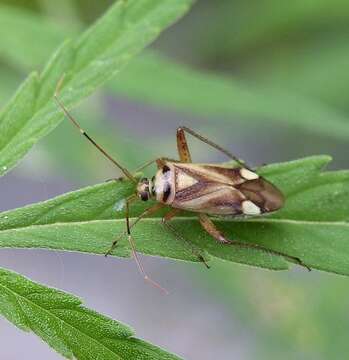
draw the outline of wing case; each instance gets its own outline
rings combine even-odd
[[[250,170],[240,167],[230,167],[217,165],[205,164],[177,163],[172,162],[168,164],[173,172],[174,196],[169,204],[173,207],[195,212],[200,212],[215,215],[239,215],[241,214],[252,215],[274,211],[282,207],[284,202],[284,198],[282,194],[276,187],[266,180]]]

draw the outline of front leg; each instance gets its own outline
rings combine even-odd
[[[168,291],[155,281],[147,275],[142,264],[138,255],[135,243],[131,233],[131,228],[139,221],[144,217],[151,214],[155,212],[165,205],[158,203],[151,207],[147,209],[132,223],[130,223],[129,214],[129,207],[131,203],[137,199],[137,195],[131,195],[126,201],[125,208],[126,230],[127,237],[129,242],[132,254],[138,268],[139,272],[144,279],[144,280],[160,290],[165,294],[168,294]],[[106,256],[111,253],[117,244],[118,238],[113,241],[113,242],[109,250],[105,255]],[[124,236],[124,233],[120,234]]]
[[[161,203],[157,203],[155,204],[151,207],[146,209],[131,223],[129,221],[129,207],[130,203],[136,199],[138,199],[139,198],[134,195],[127,199],[126,202],[125,207],[126,207],[125,211],[126,229],[125,231],[121,233],[115,238],[107,252],[106,251],[105,256],[107,256],[111,254],[117,245],[119,239],[128,234],[133,226],[134,226],[142,219],[147,216],[149,216],[156,212],[160,209],[164,207],[165,205]]]
[[[241,248],[253,249],[257,250],[274,255],[281,256],[287,260],[298,264],[306,268],[307,270],[311,271],[311,268],[302,262],[302,260],[297,257],[292,256],[281,252],[266,248],[260,245],[256,244],[244,243],[239,241],[227,239],[223,233],[217,229],[217,228],[210,218],[205,214],[200,214],[199,219],[200,223],[205,230],[215,239],[220,243],[235,246]]]

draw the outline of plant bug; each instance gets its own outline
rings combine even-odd
[[[255,216],[276,211],[284,205],[284,197],[281,191],[268,181],[259,175],[230,152],[187,127],[178,127],[176,137],[179,160],[161,157],[144,164],[138,171],[156,163],[158,170],[152,178],[143,178],[139,181],[86,133],[65,107],[58,97],[58,90],[55,91],[54,99],[65,115],[78,129],[102,154],[121,170],[124,176],[136,184],[136,193],[126,199],[125,206],[126,231],[133,255],[139,270],[144,279],[165,292],[168,292],[147,275],[139,259],[131,233],[131,228],[143,218],[152,214],[164,207],[168,206],[172,209],[162,218],[162,222],[170,232],[178,238],[185,240],[181,234],[170,224],[170,220],[183,211],[189,211],[198,214],[198,219],[204,230],[210,234],[218,243],[243,248],[254,249],[274,255],[281,256],[306,268],[312,270],[298,258],[284,253],[269,249],[257,244],[246,243],[236,240],[228,239],[214,224],[210,216]],[[196,164],[192,161],[185,133],[192,135],[192,136],[223,153],[237,164],[231,166],[215,164]],[[145,201],[152,199],[158,200],[156,204],[146,210],[130,224],[129,215],[130,204],[138,199]],[[106,255],[110,254],[118,243],[115,239]],[[204,258],[197,252],[198,259],[209,267]]]

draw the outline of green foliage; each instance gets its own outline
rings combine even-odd
[[[173,44],[169,35],[164,41],[168,49],[180,50],[176,56],[180,58],[185,47],[191,51],[190,60],[215,70],[220,66],[231,72],[219,76],[180,65],[157,53],[148,51],[131,61],[115,80],[111,79],[105,89],[111,93],[153,105],[203,115],[220,115],[219,121],[231,122],[241,119],[252,129],[272,121],[274,125],[297,127],[310,133],[330,136],[333,150],[340,139],[348,139],[348,84],[346,71],[348,4],[339,0],[334,2],[303,0],[280,4],[277,0],[254,0],[250,2],[223,0],[218,5],[208,2],[210,16],[200,12],[198,21],[193,17],[185,31],[175,32]],[[256,350],[256,357],[263,359],[280,358],[315,359],[341,358],[349,351],[345,334],[349,331],[345,315],[348,295],[347,278],[316,272],[263,272],[247,267],[237,267],[234,263],[214,261],[212,271],[205,272],[205,286],[217,286],[207,294],[221,294],[236,317],[240,317],[244,325],[253,329],[253,346]],[[287,207],[272,216],[244,221],[219,221],[218,225],[233,237],[296,254],[317,268],[347,275],[348,171],[320,172],[330,158],[318,157],[260,168],[260,172],[277,184],[287,195]],[[124,230],[123,212],[116,211],[118,201],[135,190],[130,183],[98,185],[45,202],[1,214],[0,247],[38,247],[82,251],[103,254],[116,234]],[[75,37],[77,27],[65,22],[57,25],[42,13],[30,13],[11,6],[20,2],[31,5],[27,0],[9,1],[11,7],[0,6],[0,75],[0,100],[2,105],[14,90],[23,73],[42,66],[55,48],[67,37]],[[138,249],[145,253],[196,261],[190,250],[163,230],[157,216],[139,224],[134,232]],[[254,253],[241,252],[231,255],[232,249],[221,248],[201,230],[194,218],[184,217],[173,222],[193,244],[211,256],[235,261],[252,259],[251,265],[286,268],[287,264],[282,259],[257,257]],[[65,157],[62,172],[69,167],[79,169],[87,181],[92,181],[92,172],[104,178],[99,166],[84,151],[88,148],[79,141],[69,141],[67,136],[78,137],[73,131],[66,132],[63,127],[47,138],[55,158],[74,152],[74,156]],[[90,110],[88,116],[77,115],[87,129],[113,153],[133,164],[134,149],[127,146],[127,137],[118,129],[112,131]],[[37,84],[29,89],[12,114],[24,125],[32,111],[29,101],[44,93],[28,94],[30,89],[39,90]],[[71,105],[86,95],[74,93],[77,97],[69,101],[69,81],[76,69],[69,69],[63,94]],[[114,255],[129,256],[127,239],[122,239]],[[136,216],[144,209],[144,204],[134,204],[131,215]],[[18,124],[8,123],[7,131],[16,133]],[[80,1],[85,12],[90,11],[90,2]],[[93,2],[96,13],[102,9],[101,2]],[[49,15],[60,17],[55,6]],[[4,118],[0,116],[0,143]],[[60,145],[63,139],[70,144],[63,149]],[[17,137],[15,142],[18,147],[24,138]],[[38,124],[41,119],[39,114],[32,119]],[[52,95],[54,84],[49,90],[48,99]],[[52,125],[56,120],[45,115]],[[315,151],[309,144],[306,152]],[[145,147],[151,148],[150,137]],[[86,69],[95,69],[92,62]],[[0,145],[1,160],[5,159]],[[100,60],[98,54],[91,61]],[[52,104],[52,115],[57,111]],[[4,297],[0,296],[0,309]],[[23,154],[28,150],[18,148]]]
[[[348,119],[346,115],[323,104],[318,101],[305,98],[286,91],[270,87],[264,88],[245,82],[193,70],[181,65],[173,63],[165,58],[155,54],[147,53],[134,60],[118,77],[118,82],[109,82],[109,89],[117,93],[149,103],[204,115],[222,115],[221,119],[231,123],[233,116],[242,119],[248,123],[269,121],[279,125],[285,125],[298,128],[313,133],[320,134],[340,139],[348,139],[349,135]],[[159,76],[154,79],[153,75],[155,70]],[[147,90],[151,87],[152,91]]]
[[[301,258],[305,263],[313,268],[341,274],[349,275],[349,268],[347,260],[349,248],[345,239],[348,235],[349,193],[349,171],[321,172],[322,168],[329,162],[330,158],[326,156],[317,156],[291,162],[269,165],[262,168],[258,171],[282,190],[287,198],[287,203],[284,209],[272,215],[248,219],[228,220],[217,219],[219,226],[230,238],[263,245],[268,248]],[[134,192],[134,184],[126,180],[117,182],[110,182],[75,191],[45,202],[2,213],[0,219],[0,247],[33,247],[80,251],[104,254],[117,234],[122,233],[125,227],[124,212],[115,210],[125,198]],[[257,251],[219,245],[201,229],[199,223],[191,213],[172,222],[191,243],[193,247],[216,258],[273,269],[287,269],[284,259]],[[182,260],[197,261],[190,248],[176,239],[161,226],[160,214],[151,218],[143,219],[133,230],[138,250],[144,254],[162,256]],[[120,256],[129,256],[130,252],[126,236],[119,243],[113,254]],[[144,204],[139,203],[133,209],[132,215],[137,217],[144,208]]]
[[[48,63],[41,74],[33,73],[26,79],[0,116],[0,175],[4,174],[14,166],[38,140],[55,128],[63,117],[52,98],[58,82],[65,74],[61,96],[64,102],[70,107],[94,91],[100,85],[117,73],[131,58],[157,37],[159,33],[187,11],[193,1],[187,0],[165,1],[149,0],[133,1],[118,1],[100,20],[76,40],[68,40],[61,46]],[[1,314],[20,328],[33,331],[57,351],[67,358],[86,359],[177,359],[178,358],[140,340],[133,338],[130,330],[114,321],[80,306],[81,302],[72,296],[34,283],[6,270],[0,270],[0,310]],[[39,45],[39,24],[34,24],[31,17],[21,14],[21,19],[30,30],[25,38],[29,46],[33,41],[33,33]],[[10,51],[4,51],[10,60],[17,57],[20,46],[16,44]],[[21,65],[35,62],[41,55],[32,51],[33,58]],[[43,220],[45,214],[36,215]],[[4,18],[9,14],[1,13]],[[52,45],[55,40],[48,40]]]
[[[287,49],[275,55],[267,62],[259,64],[260,59],[255,59],[256,64],[250,64],[250,68],[245,69],[246,76],[269,88],[282,88],[286,84],[290,91],[302,93],[306,97],[320,99],[322,103],[329,104],[333,107],[339,108],[341,112],[347,112],[349,108],[348,103],[348,86],[349,82],[348,75],[346,71],[346,58],[348,57],[349,47],[346,41],[347,36],[339,35],[334,38],[330,37],[326,37],[313,44],[303,45],[302,50],[296,52],[292,49]]]
[[[183,65],[177,64],[163,56],[149,51],[136,58],[114,79],[108,82],[108,89],[113,93],[126,96],[131,99],[145,102],[149,104],[202,115],[221,115],[221,120],[231,123],[232,117],[248,121],[248,123],[266,121],[281,125],[285,124],[311,132],[339,139],[348,139],[349,135],[348,118],[345,114],[328,105],[322,104],[318,100],[296,95],[297,85],[307,77],[294,74],[283,82],[294,82],[293,91],[286,89],[280,90],[281,86],[276,81],[272,82],[273,77],[268,73],[264,71],[268,86],[259,87],[251,82],[239,80],[197,71]],[[53,45],[57,43],[68,34],[74,33],[73,29],[55,26],[38,15],[23,13],[11,8],[0,7],[0,18],[7,22],[6,28],[7,36],[0,38],[0,49],[3,49],[3,55],[19,68],[27,69],[37,65],[43,63]],[[29,35],[40,40],[40,51],[31,52],[31,58],[24,60],[25,49],[29,42],[25,40]],[[19,31],[24,35],[16,37],[15,46],[8,46],[8,39],[12,38],[11,34]],[[70,95],[63,99],[69,104],[75,96],[81,99],[84,95]],[[314,81],[309,80],[303,87],[314,89]],[[317,92],[326,91],[328,87],[323,85],[315,87]],[[41,26],[45,31],[37,31]],[[84,70],[83,74],[87,74],[90,70]],[[327,80],[326,73],[321,73]],[[98,71],[102,72],[102,68],[98,67]],[[307,75],[312,69],[307,69]]]
[[[56,127],[63,117],[56,105],[52,100],[53,94],[60,79],[65,75],[61,96],[65,104],[70,107],[93,92],[99,86],[116,74],[135,55],[158,36],[160,32],[188,10],[191,0],[163,1],[149,0],[133,1],[118,1],[100,20],[74,41],[68,41],[63,44],[48,63],[40,76],[35,73],[31,74],[19,89],[0,117],[0,174],[4,174],[15,165],[20,158],[40,139]]]
[[[32,331],[44,340],[55,350],[67,358],[83,360],[100,358],[104,360],[126,359],[139,360],[179,360],[179,358],[149,344],[133,337],[134,333],[126,326],[116,321],[99,314],[82,306],[81,301],[77,298],[71,295],[55,289],[46,287],[33,282],[15,273],[0,268],[0,313],[19,328],[26,331]]]
[[[217,261],[212,264],[212,271],[207,272],[205,277],[199,276],[199,270],[195,281],[202,281],[201,285],[210,294],[224,294],[218,298],[241,324],[242,328],[253,329],[254,341],[254,348],[249,358],[268,359],[286,358],[291,359],[320,359],[339,358],[348,351],[347,333],[349,329],[346,313],[348,293],[348,278],[331,274],[315,272],[308,274],[300,271],[286,272],[274,272],[256,271],[250,268],[235,266],[226,262]]]
[[[16,73],[12,72],[6,67],[1,67],[0,70],[0,76],[1,80],[0,85],[0,106],[1,106],[7,102],[10,98],[15,90],[19,81],[19,77]]]
[[[0,21],[2,33],[0,44],[0,48],[1,58],[9,63],[13,66],[17,67],[26,71],[38,68],[64,39],[71,34],[63,27],[61,27],[44,17],[23,9],[16,7],[9,6],[2,4],[0,6]]]
[[[215,17],[214,26],[207,31],[208,39],[202,42],[206,49],[212,57],[225,55],[240,56],[245,54],[248,55],[249,51],[255,47],[272,46],[275,44],[282,45],[278,42],[288,36],[295,38],[301,43],[308,41],[310,36],[321,37],[325,36],[323,30],[336,29],[342,30],[343,25],[347,23],[349,16],[349,5],[341,0],[336,0],[329,2],[326,0],[295,0],[280,7],[280,2],[276,0],[272,0],[252,1],[253,5],[240,1],[233,2],[226,0],[221,7],[217,7],[216,13],[213,16]],[[228,24],[232,12],[235,12],[236,21]],[[225,36],[225,41],[218,41],[222,36],[223,33]],[[304,32],[307,32],[307,37],[304,36]],[[210,42],[210,48],[206,45]]]

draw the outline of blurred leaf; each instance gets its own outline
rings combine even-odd
[[[77,7],[76,0],[63,0],[59,2],[53,2],[49,0],[37,0],[39,3],[41,11],[44,13],[46,18],[54,19],[56,22],[60,22],[61,24],[66,26],[66,28],[80,30],[82,23],[81,25],[80,15]],[[108,6],[102,6],[103,11]],[[98,17],[96,13],[94,19]]]
[[[36,13],[16,7],[8,6],[1,4],[0,9],[1,38],[0,41],[0,54],[1,58],[13,66],[26,71],[41,67],[47,58],[67,36],[73,35],[71,30],[70,32],[68,27],[59,26],[45,17],[40,16]]]
[[[166,58],[151,52],[146,52],[132,61],[118,76],[115,80],[108,83],[109,90],[127,97],[153,105],[171,108],[177,110],[196,113],[200,115],[223,116],[220,120],[232,122],[232,117],[238,120],[261,123],[269,121],[279,125],[284,124],[314,133],[341,139],[347,140],[349,136],[349,126],[347,116],[335,109],[325,105],[318,101],[277,89],[267,89],[263,86],[259,87],[247,82],[238,81],[191,69],[183,65],[177,64]],[[17,28],[24,32],[30,32],[31,27],[26,27],[24,22],[19,26],[21,17],[12,9],[8,19],[16,18],[18,22],[12,24],[11,29]],[[40,35],[40,43],[47,44],[55,35],[46,36],[53,30],[43,24],[43,30]],[[18,60],[13,60],[18,64],[25,54],[17,51]],[[7,35],[11,38],[15,31]],[[67,30],[61,30],[65,35]],[[45,60],[37,58],[38,62]],[[32,21],[35,21],[36,17],[32,17]],[[0,36],[0,48],[2,39]]]
[[[180,359],[150,344],[133,337],[133,331],[126,326],[116,321],[106,317],[82,306],[81,301],[74,296],[52,288],[48,288],[33,282],[15,273],[4,269],[0,269],[0,313],[20,329],[27,331],[32,331],[55,350],[66,358],[82,360],[93,359],[114,360],[118,359],[141,360],[165,360]]]
[[[0,56],[13,67],[18,70],[4,66],[0,67],[0,106],[8,100],[20,82],[19,71],[24,71],[41,65],[54,48],[67,36],[74,33],[70,27],[55,24],[46,17],[31,12],[0,4],[0,18],[6,26],[1,33],[5,36],[0,38]],[[50,158],[52,168],[57,167],[67,177],[84,183],[101,180],[101,174],[107,174],[102,178],[108,178],[108,174],[105,170],[103,159],[90,145],[85,146],[85,139],[80,140],[78,133],[70,125],[65,123],[58,127],[38,144]],[[142,154],[146,159],[145,150],[141,154],[127,139],[126,135],[121,133],[121,129],[111,126],[110,122],[104,121],[101,127],[105,111],[99,101],[94,101],[90,98],[88,104],[84,104],[74,116],[83,119],[83,126],[111,152],[118,155],[118,159],[124,163],[127,157],[127,164],[132,168],[136,168],[142,160]],[[28,38],[41,38],[32,45],[41,51],[30,52],[30,56],[26,56],[26,48],[29,44]],[[42,0],[42,5],[48,11],[53,10],[49,7],[56,7],[50,1]],[[68,2],[58,4],[66,8]],[[59,10],[59,17],[67,15]],[[61,146],[63,139],[65,146]],[[7,45],[12,41],[12,46]],[[75,171],[78,166],[79,172]],[[116,176],[114,171],[112,176]]]
[[[349,275],[349,246],[346,240],[349,234],[349,185],[349,172],[345,171],[321,173],[321,169],[329,162],[330,158],[326,156],[318,156],[285,163],[270,165],[260,169],[260,173],[278,186],[285,194],[287,201],[285,209],[273,215],[242,220],[217,220],[219,226],[230,238],[258,244],[300,258],[308,265],[317,269]],[[2,213],[0,219],[0,247],[33,247],[80,251],[104,254],[117,234],[123,232],[125,228],[124,214],[114,207],[135,191],[135,185],[126,181],[98,185],[63,195],[49,201]],[[214,257],[236,262],[274,269],[287,269],[284,259],[256,251],[219,245],[203,231],[195,218],[191,214],[175,219],[173,223],[194,246],[203,250]],[[198,261],[192,252],[161,227],[161,218],[157,217],[144,219],[135,228],[133,232],[137,243],[137,249],[144,254],[155,255],[184,260]],[[129,256],[129,246],[126,238],[120,242],[113,255]],[[144,204],[140,202],[131,209],[134,217],[144,209]]]
[[[245,121],[263,123],[268,120],[279,124],[284,124],[315,133],[342,139],[349,139],[349,122],[347,116],[332,108],[324,105],[317,101],[277,90],[267,89],[239,81],[232,80],[211,74],[196,71],[172,62],[165,58],[149,52],[138,57],[121,73],[116,81],[109,82],[109,89],[125,96],[152,104],[171,107],[175,109],[197,113],[201,115],[220,115],[224,116],[221,120],[232,122],[232,116],[244,119]],[[152,91],[148,91],[151,85]]]
[[[240,323],[243,328],[242,333],[252,331],[254,335],[254,341],[251,358],[266,359],[275,359],[280,358],[306,360],[312,359],[325,360],[339,357],[347,352],[349,347],[346,335],[349,329],[346,312],[348,294],[347,278],[325,273],[315,272],[308,274],[299,271],[274,273],[262,271],[254,271],[245,267],[235,267],[227,262],[215,261],[212,265],[212,270],[203,276],[196,276],[195,283],[201,280],[202,286],[208,293],[212,294],[227,306],[227,308]]]
[[[201,48],[206,56],[210,56],[214,60],[221,58],[227,60],[227,57],[234,57],[234,61],[243,56],[248,61],[251,53],[257,49],[262,51],[273,48],[280,48],[291,45],[296,47],[304,42],[308,42],[310,38],[320,40],[325,35],[336,30],[347,32],[347,24],[349,17],[349,3],[341,0],[328,1],[324,0],[296,0],[286,3],[275,0],[267,0],[247,2],[241,1],[231,1],[227,0],[215,8],[211,20],[206,27],[205,38],[201,33],[195,36],[201,44]]]
[[[314,43],[297,49],[285,49],[282,51],[271,52],[262,56],[256,56],[247,65],[243,70],[243,77],[253,79],[259,83],[270,88],[276,88],[281,89],[287,87],[290,91],[314,98],[318,98],[323,102],[333,106],[339,107],[346,111],[349,109],[349,76],[347,72],[347,60],[349,53],[349,47],[347,43],[347,35],[331,34],[323,37]]]
[[[18,85],[19,82],[20,84],[20,79],[19,75],[12,71],[8,68],[4,66],[0,67],[0,76],[1,80],[0,85],[0,107],[6,103],[10,98]]]
[[[99,86],[116,74],[135,55],[158,36],[161,31],[172,23],[188,10],[192,0],[169,0],[165,1],[153,0],[130,0],[117,2],[100,20],[75,41],[68,41],[64,43],[49,62],[40,76],[35,73],[31,74],[18,91],[1,115],[0,120],[0,174],[3,174],[12,168],[38,140],[53,130],[62,119],[63,115],[52,100],[53,94],[59,80],[65,74],[65,80],[61,95],[62,101],[69,107],[90,94]]]

